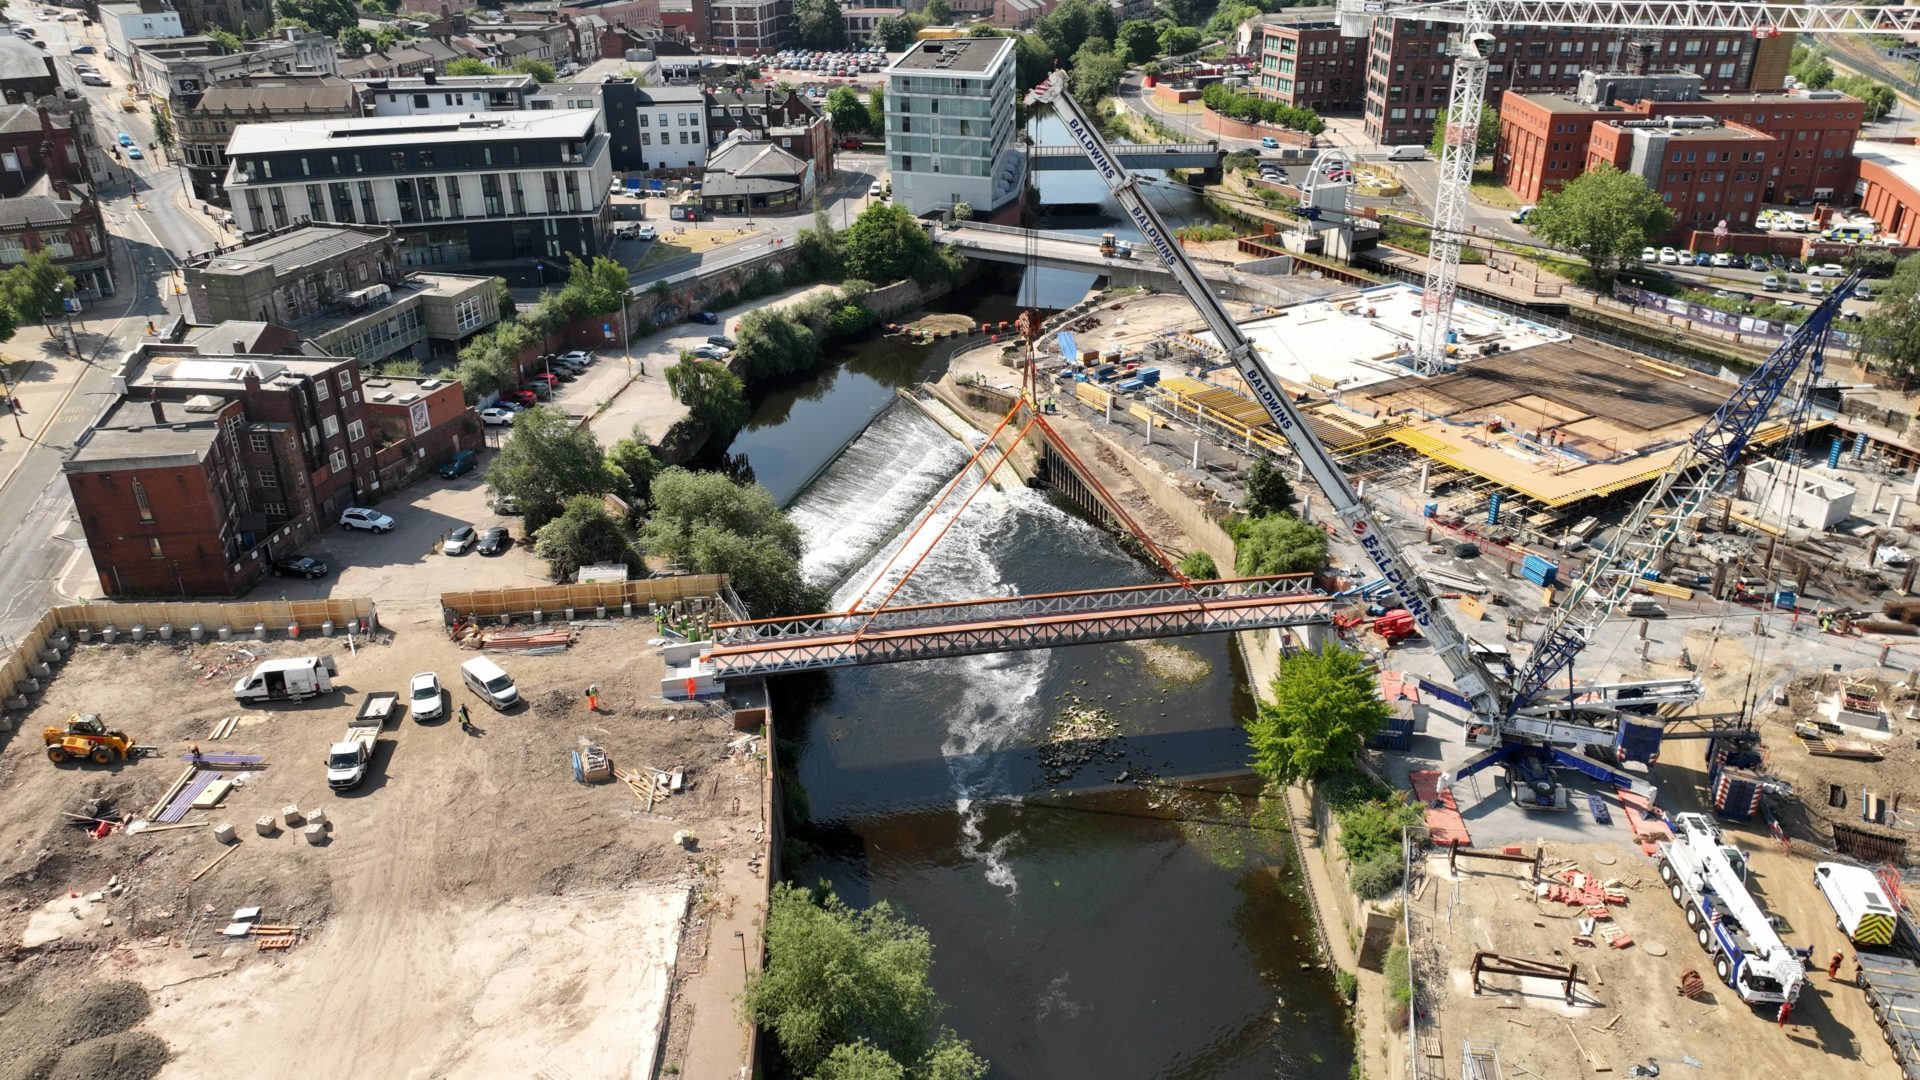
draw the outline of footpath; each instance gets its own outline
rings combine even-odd
[[[0,412],[8,415],[0,418],[0,488],[4,488],[34,447],[43,443],[45,435],[66,408],[88,364],[65,351],[65,325],[58,325],[58,333],[43,326],[23,327],[0,348],[0,383],[4,383]]]

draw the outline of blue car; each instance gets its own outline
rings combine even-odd
[[[454,479],[474,470],[477,464],[477,452],[469,450],[463,450],[458,452],[445,464],[438,470],[440,477],[448,479]]]
[[[1279,145],[1276,138],[1271,136],[1261,137],[1260,144],[1263,149],[1278,149]]]
[[[75,55],[82,55],[95,54],[97,51],[94,45],[87,44],[75,46],[69,51]]]
[[[121,132],[116,135],[117,142],[123,147],[130,147],[134,145],[134,141],[128,133]]]
[[[692,321],[710,325],[717,324],[720,322],[720,318],[714,312],[702,310],[696,313],[692,316]]]

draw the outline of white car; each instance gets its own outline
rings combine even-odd
[[[517,414],[517,410],[495,406],[481,410],[480,417],[485,424],[492,425],[511,425]]]
[[[1826,287],[1822,282],[1816,280],[1808,282],[1807,293],[1810,297],[1823,297],[1826,293]]]
[[[100,87],[101,86],[111,86],[111,81],[95,72],[88,72],[79,74],[79,81],[84,85]]]
[[[1644,264],[1656,264],[1659,260],[1659,250],[1653,247],[1644,247],[1640,255],[1640,261]]]
[[[870,184],[869,193],[869,197],[880,197],[883,192],[882,185],[877,181]]]
[[[640,225],[636,233],[636,238],[641,241],[650,241],[656,239],[657,235],[657,230],[653,224],[649,223]]]
[[[476,530],[471,526],[464,525],[451,530],[443,544],[443,553],[452,556],[464,554],[476,544],[478,538]]]
[[[1733,259],[1731,255],[1724,252],[1713,254],[1711,258],[1711,265],[1715,267],[1731,267],[1733,264]]]
[[[414,675],[410,681],[409,698],[410,715],[417,722],[437,718],[443,714],[443,695],[441,685],[436,673],[424,672]]]
[[[555,362],[581,368],[589,367],[593,360],[592,354],[584,351],[575,350],[562,354],[555,358]]]
[[[690,350],[690,355],[703,359],[715,361],[724,361],[730,354],[730,350],[723,347],[711,344],[702,344]]]
[[[1659,262],[1663,264],[1676,265],[1680,262],[1677,250],[1672,247],[1664,247],[1659,250],[1658,256]]]
[[[1844,268],[1838,264],[1829,263],[1809,266],[1806,272],[1810,277],[1839,277],[1844,276],[1845,272]]]
[[[372,509],[355,507],[349,507],[342,511],[340,518],[340,524],[343,528],[385,533],[396,527],[396,522],[389,516]]]

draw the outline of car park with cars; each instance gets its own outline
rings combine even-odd
[[[390,531],[397,526],[394,519],[383,513],[369,508],[349,507],[342,511],[339,524],[344,528],[382,533]]]

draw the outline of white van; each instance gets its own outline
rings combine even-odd
[[[493,661],[484,657],[476,657],[463,663],[460,669],[462,680],[466,687],[498,710],[504,711],[514,705],[519,699],[517,689],[511,677]]]
[[[1873,873],[1866,869],[1843,864],[1822,862],[1815,867],[1815,883],[1835,912],[1838,926],[1853,943],[1866,945],[1890,945],[1894,934],[1897,914]]]
[[[1411,145],[1393,147],[1388,157],[1389,161],[1417,161],[1426,160],[1428,156],[1427,148],[1423,146]]]

